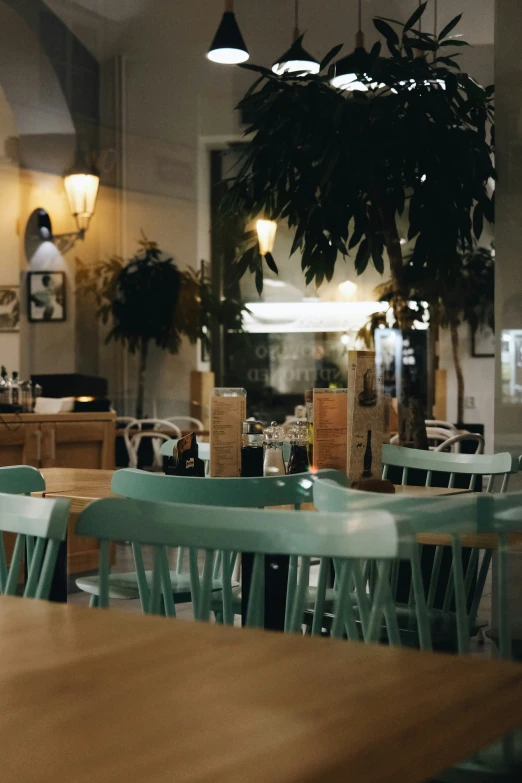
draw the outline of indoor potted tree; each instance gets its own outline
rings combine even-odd
[[[287,222],[295,234],[291,253],[301,250],[301,265],[307,282],[331,280],[338,255],[347,258],[353,250],[355,269],[360,275],[371,262],[382,274],[385,252],[389,260],[391,280],[389,295],[399,329],[408,330],[411,320],[401,237],[415,242],[410,264],[434,286],[450,275],[462,252],[468,252],[481,234],[484,220],[493,221],[493,204],[488,187],[495,176],[488,124],[493,120],[492,87],[484,88],[459,69],[453,47],[465,46],[465,41],[449,37],[461,18],[457,16],[436,36],[413,28],[427,7],[424,2],[405,24],[378,18],[373,23],[386,42],[387,56],[382,56],[379,42],[363,60],[364,72],[356,76],[368,88],[347,93],[331,87],[332,62],[341,47],[334,48],[322,61],[319,75],[289,73],[280,77],[262,66],[243,65],[259,75],[237,108],[250,118],[242,161],[221,206],[223,216],[235,215],[244,226],[256,215]],[[404,398],[399,403],[399,442],[426,448],[425,414],[413,389],[403,388]],[[249,270],[255,274],[258,289],[262,288],[263,263],[252,232],[245,231],[236,237],[236,271],[239,276]],[[274,260],[269,256],[268,263],[277,271]]]
[[[227,328],[241,331],[243,306],[237,299],[218,300],[214,295],[208,282],[202,274],[190,269],[180,271],[172,257],[162,251],[155,242],[148,240],[142,233],[138,253],[127,262],[117,254],[92,265],[84,264],[77,258],[77,293],[94,296],[97,308],[96,316],[110,328],[104,342],[119,341],[132,355],[139,354],[136,418],[143,419],[147,363],[151,342],[172,354],[178,353],[183,337],[194,343],[199,339],[208,344],[211,320],[216,319]]]

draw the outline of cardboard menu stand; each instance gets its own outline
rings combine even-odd
[[[349,351],[348,356],[348,405],[347,428],[347,472],[351,482],[363,479],[381,479],[382,471],[382,449],[384,422],[383,417],[383,388],[382,375],[376,370],[375,351]]]
[[[347,396],[347,389],[324,389],[313,389],[314,441],[314,467],[318,469],[326,468],[338,470],[347,473],[347,415],[348,411]]]
[[[210,408],[210,476],[215,477],[239,477],[241,472],[241,455],[242,423],[246,418],[246,391],[242,389],[223,389],[217,388],[212,392]]]

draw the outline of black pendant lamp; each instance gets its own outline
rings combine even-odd
[[[220,24],[207,54],[207,58],[214,62],[222,64],[236,64],[244,62],[249,59],[249,53],[236,20],[233,8],[233,0],[225,0],[225,10]]]
[[[295,22],[293,34],[293,42],[291,46],[278,60],[272,67],[272,71],[279,75],[286,73],[290,73],[315,74],[319,72],[320,66],[313,56],[308,53],[302,46],[302,36],[299,31],[298,16],[298,0],[295,0]]]
[[[364,44],[364,35],[362,31],[362,0],[358,0],[358,31],[356,35],[356,43],[354,51],[350,54],[340,59],[335,66],[335,73],[329,84],[338,89],[352,91],[356,90],[365,91],[371,88],[374,89],[377,85],[372,83],[368,75],[368,71],[370,66],[370,56],[366,50]]]

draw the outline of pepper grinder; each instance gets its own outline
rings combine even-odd
[[[310,436],[310,432],[307,423],[299,421],[289,429],[288,436],[291,445],[290,456],[288,464],[288,474],[295,474],[309,471],[308,450]]]
[[[262,425],[256,421],[247,420],[242,423],[241,473],[241,477],[258,477],[263,476],[264,465],[263,462],[263,449],[264,435]]]

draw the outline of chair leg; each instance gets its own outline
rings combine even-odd
[[[219,612],[215,612],[214,614],[215,618],[215,623],[218,624],[223,624],[224,620],[223,617],[223,613]]]
[[[92,594],[89,602],[89,606],[90,608],[94,608],[98,607],[99,603],[99,596],[94,594]]]

